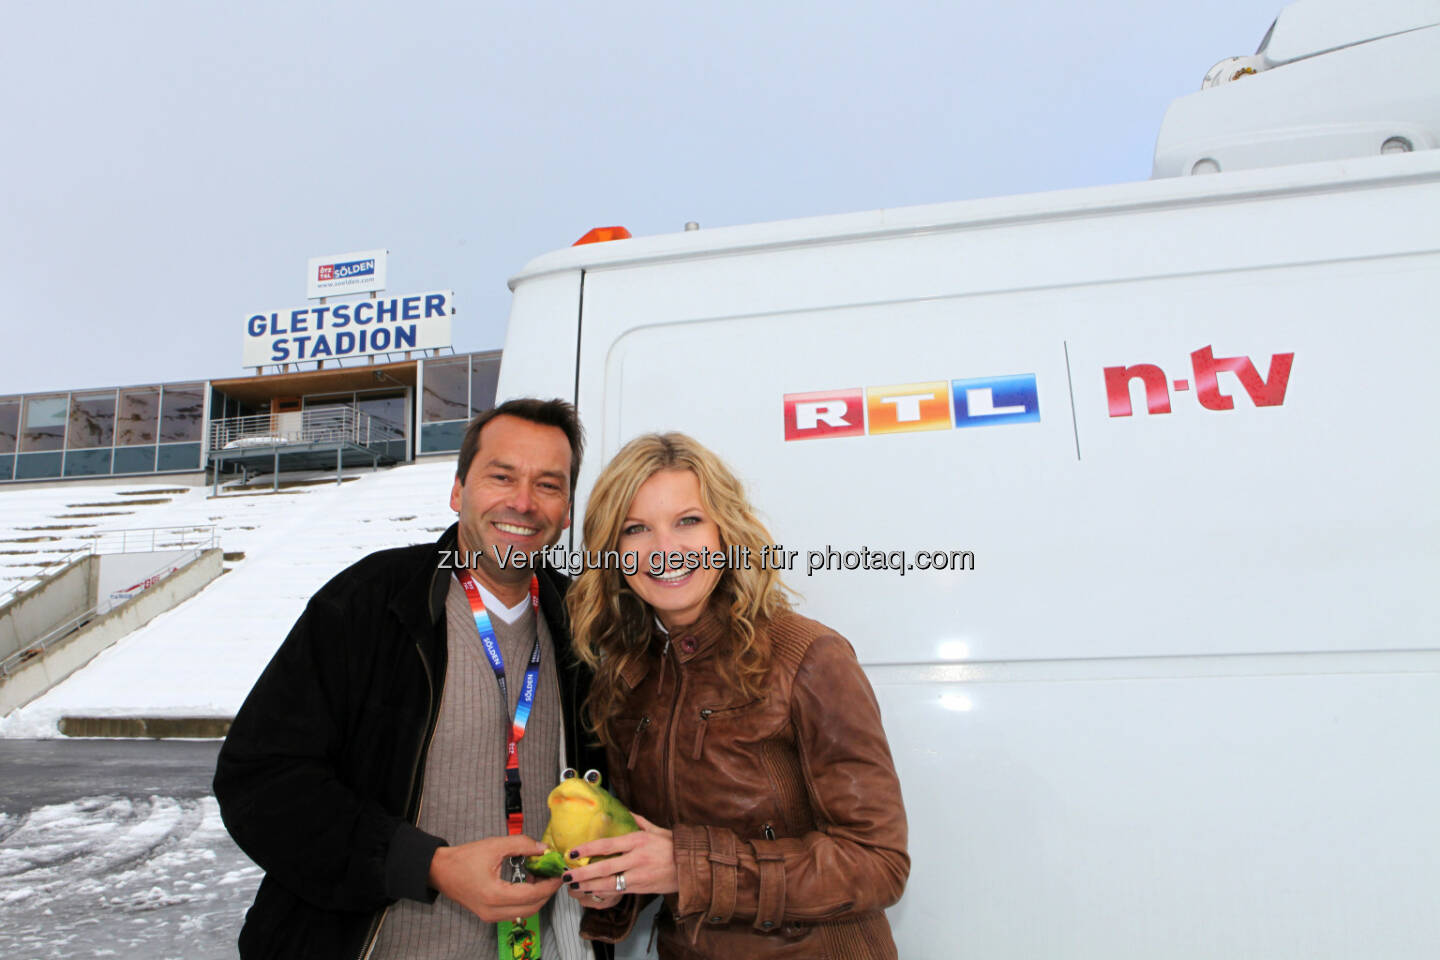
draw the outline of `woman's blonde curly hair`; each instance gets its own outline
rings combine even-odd
[[[583,542],[586,552],[617,550],[623,524],[639,487],[660,470],[688,469],[698,477],[703,508],[717,525],[723,550],[736,546],[749,547],[751,564],[722,571],[708,605],[725,626],[725,639],[718,650],[717,664],[722,676],[743,696],[757,696],[769,667],[770,651],[758,626],[789,609],[788,591],[776,570],[760,567],[760,548],[774,541],[749,504],[740,481],[714,453],[684,433],[645,434],[628,442],[602,471],[587,502]],[[580,659],[596,672],[587,703],[588,727],[609,746],[607,725],[622,703],[621,673],[629,664],[644,657],[651,638],[654,612],[627,584],[622,571],[604,563],[582,571],[567,594],[573,648]]]

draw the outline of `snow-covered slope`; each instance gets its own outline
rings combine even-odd
[[[137,483],[133,481],[97,486],[60,482],[47,486],[24,489],[7,489],[0,493],[0,598],[23,585],[33,586],[32,578],[43,576],[60,565],[66,556],[85,547],[112,531],[170,525],[169,516],[177,516],[176,509],[188,501],[202,499],[204,491],[162,483]],[[206,525],[219,522],[205,519]]]
[[[130,484],[78,487],[61,485],[0,493],[0,543],[37,536],[56,537],[37,543],[56,557],[84,544],[84,538],[123,528],[216,524],[228,572],[193,598],[124,639],[47,694],[0,721],[0,737],[54,737],[61,715],[225,716],[233,714],[312,593],[343,568],[376,549],[434,540],[455,518],[447,505],[455,461],[447,459],[355,474],[343,484],[325,483],[251,495],[210,498],[210,487],[160,492]],[[0,555],[26,568],[5,568],[15,579],[29,574],[39,556],[27,554]],[[21,551],[28,544],[11,542],[5,547]]]

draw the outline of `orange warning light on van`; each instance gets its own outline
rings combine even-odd
[[[572,244],[572,246],[623,239],[631,238],[631,233],[624,226],[609,226],[607,227],[597,227],[592,229]]]

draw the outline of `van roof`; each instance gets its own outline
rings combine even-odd
[[[886,236],[1068,219],[1149,208],[1183,208],[1264,195],[1298,194],[1368,188],[1389,182],[1399,185],[1415,180],[1440,180],[1440,150],[1423,150],[1406,154],[1304,164],[1205,176],[1180,177],[1021,195],[912,206],[639,237],[559,249],[534,258],[507,282],[512,291],[523,281],[558,272],[670,260],[680,260],[767,249],[880,238]]]
[[[1359,4],[1351,0],[1301,0],[1284,7],[1258,53],[1264,53],[1270,66],[1274,66],[1354,45],[1427,27],[1440,23],[1440,0],[1376,0]]]

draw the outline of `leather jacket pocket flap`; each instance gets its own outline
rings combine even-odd
[[[765,697],[760,696],[740,704],[721,706],[708,706],[700,709],[696,733],[690,758],[697,760],[701,757],[704,739],[709,725],[712,721],[721,722],[739,717],[765,703]]]

